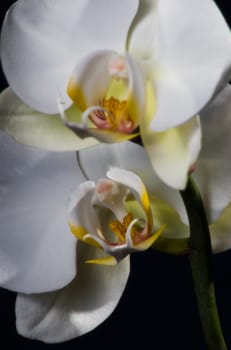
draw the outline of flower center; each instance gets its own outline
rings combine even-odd
[[[122,112],[126,109],[127,103],[127,101],[126,100],[120,101],[117,99],[113,97],[108,98],[110,99],[104,99],[103,102],[103,107],[107,109],[107,111],[116,116],[118,116],[118,114]]]
[[[117,130],[124,133],[131,133],[134,129],[134,124],[131,118],[127,113],[126,109],[127,105],[127,101],[125,100],[120,101],[120,100],[112,96],[109,98],[104,98],[102,104],[101,104],[103,108],[94,110],[90,115],[89,118],[98,128],[105,129],[113,130],[113,131]]]
[[[133,215],[130,213],[129,213],[123,218],[122,222],[121,222],[117,220],[112,221],[109,223],[109,227],[113,233],[117,236],[118,240],[118,243],[125,243],[125,240],[126,232],[130,223],[131,223],[133,219]]]
[[[70,110],[69,117],[65,114],[61,103],[59,104],[61,117],[65,124],[69,127],[78,135],[82,138],[83,136],[90,135],[104,142],[115,142],[130,139],[137,136],[139,131],[138,128],[146,109],[146,87],[144,73],[139,64],[131,57],[127,53],[123,56],[109,51],[97,52],[86,57],[86,61],[78,64],[69,81],[67,88],[68,95],[76,105],[77,109],[76,116]]]
[[[128,213],[125,217],[124,215],[122,222],[118,221],[119,220],[112,221],[109,223],[109,227],[114,234],[115,234],[118,239],[117,245],[120,244],[124,244],[126,241],[126,237],[129,227],[129,226],[134,220],[134,216],[130,213]],[[136,244],[141,242],[146,239],[149,234],[146,229],[146,225],[145,221],[146,220],[140,219],[133,225],[132,224],[131,233],[131,238],[133,242],[133,244]]]
[[[87,261],[88,263],[107,264],[116,264],[129,254],[135,251],[143,251],[152,246],[152,245],[162,232],[162,228],[153,234],[152,216],[146,191],[143,183],[138,176],[126,170],[118,168],[112,168],[107,172],[108,178],[100,178],[95,185],[86,182],[86,193],[85,197],[80,196],[79,200],[71,212],[70,217],[73,216],[69,223],[71,231],[78,239],[84,242],[102,250],[108,255],[105,258]],[[89,208],[89,212],[85,213],[87,208]],[[77,222],[72,224],[72,220]]]

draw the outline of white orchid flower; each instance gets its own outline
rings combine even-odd
[[[1,58],[4,71],[11,88],[1,96],[1,127],[21,142],[51,149],[75,150],[96,144],[98,140],[105,142],[111,142],[127,140],[137,135],[137,127],[139,127],[143,143],[150,158],[153,167],[162,180],[173,187],[183,189],[186,183],[188,172],[197,159],[201,145],[201,132],[197,114],[225,85],[230,80],[231,54],[231,40],[230,31],[214,2],[210,0],[170,0],[125,0],[121,1],[87,0],[28,1],[19,0],[10,8],[3,25],[1,37]],[[59,112],[64,123],[76,132],[76,138],[62,126],[58,118]],[[170,166],[169,160],[178,166]],[[51,118],[48,114],[55,114]]]
[[[129,274],[129,261],[126,256],[135,251],[148,249],[163,231],[153,232],[152,217],[148,196],[142,181],[134,174],[128,171],[115,168],[108,171],[108,179],[101,179],[94,188],[92,181],[84,182],[84,178],[76,163],[75,155],[71,153],[41,151],[15,143],[1,131],[0,138],[1,149],[0,158],[1,167],[0,180],[0,201],[1,205],[0,218],[0,286],[19,293],[16,304],[17,330],[23,335],[49,342],[60,342],[76,337],[93,329],[112,313],[118,302],[126,285]],[[137,199],[133,212],[126,213],[125,200],[130,192]],[[120,151],[125,154],[126,143],[122,143]],[[99,263],[113,266],[95,267]],[[105,214],[106,210],[111,210],[111,216]],[[105,252],[112,255],[105,259]],[[85,264],[86,260],[96,264]],[[141,212],[141,218],[135,215]],[[114,241],[110,240],[114,232]],[[140,205],[144,209],[138,211]]]
[[[98,180],[96,184],[91,181],[86,182],[79,186],[78,192],[74,194],[73,202],[70,209],[69,218],[69,225],[72,232],[79,240],[102,249],[107,255],[102,259],[90,260],[87,262],[109,265],[114,265],[121,261],[124,257],[133,252],[146,250],[150,247],[163,231],[163,228],[154,233],[152,232],[153,224],[153,219],[148,194],[143,183],[139,177],[133,173],[119,168],[113,168],[107,172],[107,178],[102,178]],[[130,195],[136,200],[136,204],[133,209],[134,213],[126,211],[126,199]],[[141,212],[141,216],[136,217],[137,212]]]
[[[68,225],[67,206],[71,192],[84,178],[76,165],[75,155],[71,153],[41,151],[15,143],[5,134],[1,131],[0,138],[1,149],[0,158],[1,167],[0,178],[0,201],[1,205],[0,218],[0,286],[18,292],[16,306],[17,330],[22,334],[28,337],[42,340],[46,342],[60,342],[76,337],[93,329],[112,313],[118,302],[124,290],[129,274],[129,261],[127,257],[117,265],[108,267],[86,264],[84,260],[101,258],[102,254],[100,250],[82,243],[72,234]]]

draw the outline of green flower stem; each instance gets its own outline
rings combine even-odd
[[[222,332],[217,307],[213,280],[212,253],[209,228],[203,204],[199,192],[191,178],[189,178],[187,186],[185,190],[181,191],[181,195],[185,205],[189,220],[190,228],[190,237],[188,243],[189,253],[188,255],[192,273],[199,312],[205,339],[209,350],[227,350],[227,349]]]

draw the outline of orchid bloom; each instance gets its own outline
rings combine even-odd
[[[51,150],[75,150],[97,144],[97,140],[105,142],[114,142],[128,140],[140,133],[143,143],[158,176],[167,184],[175,188],[183,189],[187,181],[188,173],[196,161],[201,147],[201,126],[197,115],[226,84],[230,80],[231,56],[231,38],[230,31],[214,2],[210,0],[157,0],[122,0],[118,1],[90,0],[59,0],[53,1],[19,0],[9,10],[3,25],[1,37],[1,57],[3,69],[10,86],[0,97],[0,127],[20,142],[45,148]],[[59,113],[64,124],[59,120]]]
[[[1,207],[0,216],[0,286],[18,292],[16,303],[16,322],[18,332],[27,337],[53,343],[65,341],[89,332],[106,319],[114,310],[125,288],[129,274],[129,258],[124,256],[132,250],[149,245],[150,241],[157,239],[159,229],[165,226],[160,236],[154,243],[154,248],[173,251],[178,242],[178,238],[187,239],[189,232],[183,204],[179,193],[166,185],[155,175],[144,148],[136,144],[129,142],[107,145],[102,144],[80,151],[79,160],[81,167],[77,167],[75,155],[70,153],[41,151],[21,145],[12,141],[5,133],[0,132],[1,149],[0,196]],[[227,87],[202,113],[202,130],[206,131],[203,138],[204,143],[194,175],[201,191],[210,225],[212,244],[215,253],[231,248],[231,225],[230,214],[231,206],[230,165],[227,149],[230,149],[231,87]],[[106,260],[113,262],[112,266],[98,265],[97,262],[105,262],[105,253],[111,257]],[[217,134],[217,116],[221,116],[219,134]],[[104,210],[108,212],[106,222],[102,215]],[[86,182],[85,175],[92,179]],[[130,190],[126,197],[125,188]],[[131,212],[133,219],[126,214]],[[119,264],[114,263],[123,257]]]
[[[76,158],[74,153],[52,152],[38,150],[15,143],[5,134],[1,131],[0,136],[1,151],[0,156],[1,167],[0,178],[0,200],[1,204],[0,219],[1,226],[0,243],[0,283],[1,287],[18,292],[16,304],[16,323],[18,332],[26,337],[38,339],[50,343],[60,342],[74,338],[92,330],[112,313],[118,302],[126,285],[129,274],[129,259],[125,257],[117,266],[98,266],[94,264],[86,264],[84,260],[101,258],[103,254],[100,249],[92,247],[77,240],[71,232],[68,223],[67,209],[70,195],[77,186],[85,180],[76,164]]]
[[[1,228],[0,243],[0,286],[19,293],[16,304],[17,330],[23,335],[49,342],[60,342],[76,337],[93,329],[112,313],[124,291],[129,273],[129,260],[126,256],[133,252],[148,249],[159,236],[163,229],[153,232],[153,220],[148,195],[142,180],[132,172],[113,167],[107,174],[107,179],[100,179],[95,185],[90,181],[85,182],[81,170],[77,166],[74,154],[60,152],[56,153],[38,150],[15,143],[5,134],[1,132],[0,137],[1,150],[0,157],[2,169],[0,176],[0,202],[2,203],[0,215]],[[126,146],[124,142],[122,150],[124,152]],[[129,209],[125,208],[128,200]],[[114,266],[97,266],[97,264]]]
[[[152,235],[153,220],[148,195],[144,185],[140,178],[132,172],[117,168],[113,168],[107,172],[107,178],[99,179],[95,185],[91,180],[80,185],[78,192],[74,194],[73,202],[74,207],[70,209],[69,222],[71,231],[79,240],[102,249],[107,255],[102,259],[90,260],[87,262],[109,265],[114,265],[121,261],[124,257],[133,252],[147,250],[161,234],[162,228]],[[134,207],[134,212],[127,212],[126,207],[126,199],[131,194],[137,201]],[[136,213],[141,211],[141,207],[144,210],[140,217],[136,217]]]

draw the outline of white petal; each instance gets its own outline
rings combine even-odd
[[[78,274],[74,281],[68,286],[57,292],[31,296],[19,295],[16,304],[16,309],[17,329],[19,333],[27,337],[44,341],[50,343],[55,343],[65,341],[79,336],[92,330],[105,320],[113,311],[117,305],[126,285],[129,272],[129,260],[125,259],[119,264],[115,266],[108,266],[89,264],[84,264],[85,258],[99,258],[99,250],[84,246],[85,251],[78,250],[78,256],[82,255],[78,262]],[[81,242],[77,248],[83,248]]]
[[[78,182],[84,180],[75,162],[75,155],[68,153],[53,153],[35,150],[15,143],[7,136],[1,133],[0,138],[1,147],[0,160],[1,165],[0,182],[0,204],[1,208],[0,215],[0,285],[6,288],[25,293],[44,292],[61,288],[72,280],[76,272],[76,240],[70,232],[67,221],[66,210],[67,201],[71,191]]]
[[[68,86],[68,91],[69,95],[73,101],[75,101],[78,106],[82,111],[89,106],[96,105],[105,97],[108,86],[111,78],[110,76],[108,67],[110,58],[115,54],[113,51],[93,51],[79,63],[75,68],[71,76]]]
[[[111,49],[120,51],[124,49],[128,30],[131,22],[137,10],[138,0],[132,0],[119,1],[107,0],[90,1],[84,0],[69,0],[67,4],[66,0],[49,1],[45,0],[19,0],[11,8],[5,20],[2,31],[1,52],[3,68],[9,83],[12,88],[20,98],[35,109],[47,113],[57,113],[56,99],[60,94],[67,104],[71,102],[66,94],[67,83],[75,65],[87,53],[100,49]]]
[[[201,114],[202,131],[203,137],[202,149],[196,169],[195,176],[198,183],[206,208],[209,221],[214,222],[219,216],[224,209],[231,201],[231,177],[230,179],[231,169],[230,155],[231,145],[231,138],[230,134],[231,126],[231,86],[228,85],[209,106],[204,109]]]
[[[129,189],[143,207],[144,207],[145,211],[149,210],[149,200],[147,191],[144,184],[139,176],[138,177],[135,173],[119,168],[111,168],[107,173],[107,177],[112,180],[116,181],[120,184],[124,185],[125,187]]]
[[[160,179],[170,186],[177,189],[184,189],[186,185],[190,168],[193,165],[197,158],[201,147],[201,132],[200,121],[198,117],[195,117],[181,126],[161,132],[152,132],[150,129],[142,130],[142,137],[145,148],[148,154],[153,167]]]
[[[144,67],[148,69],[148,75],[152,77],[155,87],[157,102],[157,110],[152,123],[152,128],[157,131],[161,131],[179,125],[198,113],[221,87],[230,80],[231,68],[231,38],[230,31],[214,2],[210,0],[193,0],[176,0],[172,1],[163,0],[159,1],[142,1],[133,30],[130,42],[129,51],[136,57],[143,61]]]
[[[100,228],[99,218],[96,212],[92,206],[92,199],[95,189],[95,184],[91,181],[87,181],[78,186],[78,189],[73,192],[71,200],[69,204],[68,213],[68,220],[70,225],[74,225],[76,227],[80,227],[84,229],[88,233],[93,234],[97,234],[96,230]]]
[[[17,141],[23,144],[52,151],[66,151],[77,150],[83,148],[88,147],[97,143],[96,139],[90,138],[82,139],[78,137],[62,123],[59,115],[49,115],[37,112],[33,110],[22,102],[13,92],[11,88],[7,88],[0,94],[0,128],[5,131]]]
[[[146,96],[145,97],[146,89],[145,82],[144,78],[143,73],[137,63],[128,55],[127,56],[128,71],[129,79],[129,84],[128,109],[128,113],[131,117],[131,119],[133,122],[134,126],[138,126],[143,115],[145,110]]]
[[[79,163],[86,175],[86,178],[96,181],[100,178],[104,178],[108,169],[112,166],[121,166],[122,168],[121,162],[123,158],[124,161],[124,156],[128,155],[126,152],[124,153],[126,146],[129,148],[130,142],[122,142],[124,143],[112,144],[100,144],[95,147],[92,147],[88,149],[82,150],[78,152],[79,158]],[[98,164],[97,169],[95,169],[94,164]],[[138,148],[140,147],[133,144],[131,144],[133,146]],[[128,156],[127,158],[128,162],[131,158]]]

